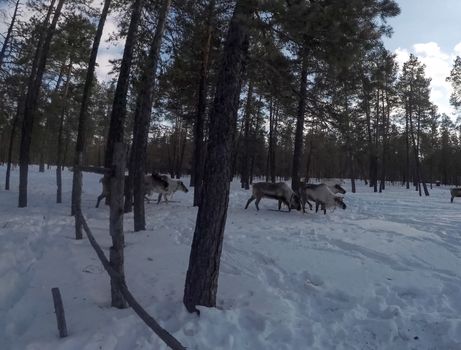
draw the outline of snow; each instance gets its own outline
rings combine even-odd
[[[415,191],[389,185],[383,194],[373,193],[363,184],[358,184],[358,194],[345,193],[346,210],[336,209],[322,213],[278,212],[276,201],[262,199],[259,213],[252,202],[247,210],[243,209],[250,194],[233,181],[221,263],[217,308],[200,307],[201,317],[188,313],[181,303],[197,209],[192,207],[193,191],[176,193],[171,203],[147,204],[147,231],[134,233],[131,213],[125,220],[126,239],[125,268],[128,286],[137,299],[160,323],[189,349],[452,349],[461,349],[461,199],[451,203],[447,187],[434,187],[429,198],[419,197]],[[54,169],[39,174],[37,167],[31,167],[29,183],[29,208],[17,208],[18,169],[12,172],[12,191],[3,191],[5,167],[0,166],[0,324],[1,349],[123,350],[163,349],[167,348],[130,309],[120,310],[111,308],[109,280],[87,239],[76,241],[69,207],[72,173],[66,170],[63,174],[63,204],[56,204]],[[99,175],[84,174],[83,206],[89,225],[106,253],[110,245],[108,230],[108,207],[94,208],[100,190]],[[69,336],[59,340],[51,296],[51,287],[60,287],[66,313]],[[346,181],[345,187],[349,192],[350,184]]]

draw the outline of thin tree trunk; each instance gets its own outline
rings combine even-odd
[[[406,147],[406,189],[409,189],[410,169],[410,157],[409,152],[410,154],[409,137],[409,124],[408,120],[409,116],[408,115],[408,110],[406,110],[405,119],[405,127]]]
[[[242,156],[241,178],[241,187],[247,190],[249,189],[249,163],[250,141],[250,128],[251,110],[253,90],[253,82],[250,78],[248,89],[247,99],[246,104],[244,116],[244,130],[243,134],[244,140],[244,147]]]
[[[139,25],[144,0],[136,0],[133,5],[129,27],[124,49],[120,71],[114,96],[106,149],[105,160],[105,165],[107,168],[112,161],[113,144],[117,142],[123,142],[124,126],[126,114],[126,101],[129,84],[129,79],[133,56],[133,52]]]
[[[184,158],[185,151],[186,147],[187,139],[187,134],[188,130],[186,125],[184,132],[183,130],[183,138],[181,144],[180,151],[178,159],[177,167],[176,172],[176,178],[179,179],[181,178],[182,174],[182,170]]]
[[[52,22],[46,31],[46,37],[41,47],[41,40],[39,40],[29,80],[25,104],[21,137],[20,150],[20,170],[19,189],[18,208],[27,207],[27,195],[28,173],[28,168],[30,160],[30,149],[34,120],[40,93],[42,80],[45,68],[50,46],[62,8],[64,4],[65,0],[59,0],[58,4],[55,10]],[[47,24],[52,8],[51,6],[44,24]],[[36,68],[36,74],[35,74],[34,65]]]
[[[127,96],[129,85],[129,81],[135,43],[142,14],[144,0],[136,0],[133,5],[131,13],[130,23],[125,44],[121,65],[113,102],[106,147],[104,164],[106,166],[111,163],[114,143],[119,142],[123,142],[124,127],[126,116],[126,110]],[[124,213],[132,212],[132,193],[133,175],[130,171],[126,183]],[[132,165],[131,159],[127,162]],[[106,203],[111,199],[106,198]]]
[[[203,49],[201,66],[200,71],[200,77],[198,95],[197,113],[194,128],[194,154],[193,169],[191,178],[193,178],[194,191],[193,206],[200,206],[200,197],[202,185],[204,160],[203,152],[205,147],[203,139],[204,137],[205,117],[208,79],[208,74],[211,46],[212,31],[213,27],[212,23],[214,14],[215,0],[210,0],[208,5],[205,40]]]
[[[0,51],[0,71],[2,68],[3,64],[6,53],[6,50],[9,44],[14,26],[16,21],[18,11],[20,3],[20,0],[17,0],[15,6],[14,12],[3,43],[2,47]]]
[[[276,182],[276,148],[278,120],[278,110],[277,106],[272,107],[274,108],[272,119],[272,138],[271,136],[272,143],[270,157],[270,162],[271,182],[274,183]]]
[[[297,118],[295,136],[294,148],[292,166],[292,188],[295,193],[297,193],[300,185],[299,173],[302,154],[303,144],[304,117],[306,105],[307,83],[307,55],[304,49],[301,49],[301,55],[302,65],[300,75],[300,88],[298,106]]]
[[[62,203],[62,172],[63,154],[62,150],[63,146],[63,132],[64,122],[67,111],[67,99],[69,88],[73,62],[71,57],[69,64],[62,100],[64,104],[62,109],[60,118],[58,135],[57,156],[56,168],[57,190],[57,195],[56,199],[57,203]]]
[[[72,198],[72,215],[81,210],[82,180],[82,174],[80,168],[83,162],[83,155],[85,148],[88,113],[88,107],[94,75],[98,50],[105,23],[108,13],[111,0],[105,0],[94,39],[87,70],[79,116],[77,140],[76,149],[74,159]],[[83,238],[81,221],[79,219],[77,214],[75,217],[76,239],[81,239]]]
[[[145,172],[148,134],[150,118],[151,113],[156,72],[160,54],[161,44],[171,0],[164,0],[160,10],[159,17],[153,40],[150,47],[148,57],[144,65],[136,108],[135,115],[133,147],[134,193],[134,231],[146,230],[144,200],[144,176]]]
[[[10,190],[10,177],[12,158],[13,149],[14,145],[14,141],[16,134],[16,129],[20,121],[20,117],[23,113],[23,111],[25,100],[25,95],[22,93],[18,100],[17,110],[14,118],[10,135],[8,151],[8,156],[6,173],[5,182],[5,190]]]
[[[238,0],[230,24],[222,58],[221,66],[218,73],[215,97],[212,109],[210,113],[209,140],[201,204],[198,211],[185,285],[183,302],[189,312],[198,312],[195,306],[200,305],[212,307],[216,306],[216,297],[223,237],[226,220],[229,195],[232,148],[236,123],[236,118],[241,87],[241,76],[246,54],[248,50],[248,27],[250,18],[255,9],[256,1]]]

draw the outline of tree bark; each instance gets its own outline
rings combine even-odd
[[[197,111],[194,129],[194,147],[193,176],[194,193],[193,206],[200,206],[200,197],[202,186],[203,175],[204,157],[203,152],[205,147],[203,138],[204,138],[205,117],[208,81],[208,74],[210,55],[212,32],[213,27],[212,23],[213,19],[215,4],[215,0],[210,0],[208,6],[206,26],[205,41],[203,49],[201,66],[200,71],[200,77],[198,95]]]
[[[140,86],[140,91],[137,100],[135,115],[135,120],[133,134],[133,152],[134,205],[134,232],[146,229],[145,219],[144,196],[144,176],[145,174],[148,132],[153,99],[153,93],[155,81],[155,76],[159,59],[161,44],[171,0],[164,0],[160,10],[159,17],[153,40],[150,47],[148,57],[144,65],[142,75]]]
[[[201,205],[199,206],[187,273],[183,300],[188,312],[198,312],[195,306],[200,305],[212,307],[216,306],[216,299],[221,252],[229,197],[231,157],[239,98],[241,86],[241,75],[245,57],[248,50],[248,23],[256,7],[256,2],[252,0],[239,0],[236,5],[227,34],[220,69],[218,73],[215,97],[210,116],[209,137]]]
[[[115,143],[113,146],[113,157],[112,168],[114,173],[110,180],[110,233],[112,240],[112,245],[110,249],[110,263],[112,268],[124,279],[124,255],[123,208],[125,173],[125,157],[126,151],[123,143]],[[125,300],[118,285],[118,281],[111,278],[111,306],[121,309],[128,307]]]
[[[301,56],[302,63],[300,75],[300,87],[297,116],[294,147],[292,166],[292,188],[295,193],[297,193],[300,186],[300,173],[299,175],[302,154],[303,144],[304,117],[306,106],[307,82],[307,55],[304,49],[302,49],[300,54]]]

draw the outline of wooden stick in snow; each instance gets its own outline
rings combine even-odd
[[[67,337],[68,334],[65,317],[64,309],[60,292],[59,288],[55,288],[57,287],[51,289],[54,305],[57,321],[57,322],[60,338]]]

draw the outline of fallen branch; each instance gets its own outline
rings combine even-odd
[[[173,350],[182,350],[186,349],[181,343],[168,332],[160,326],[156,320],[145,311],[139,303],[135,299],[129,290],[123,277],[121,277],[119,273],[114,270],[97,242],[88,226],[83,214],[80,211],[76,213],[79,217],[83,225],[83,228],[86,233],[91,245],[95,249],[96,253],[105,269],[113,280],[117,283],[121,293],[127,302],[133,309],[136,313],[146,324],[150,328]]]

